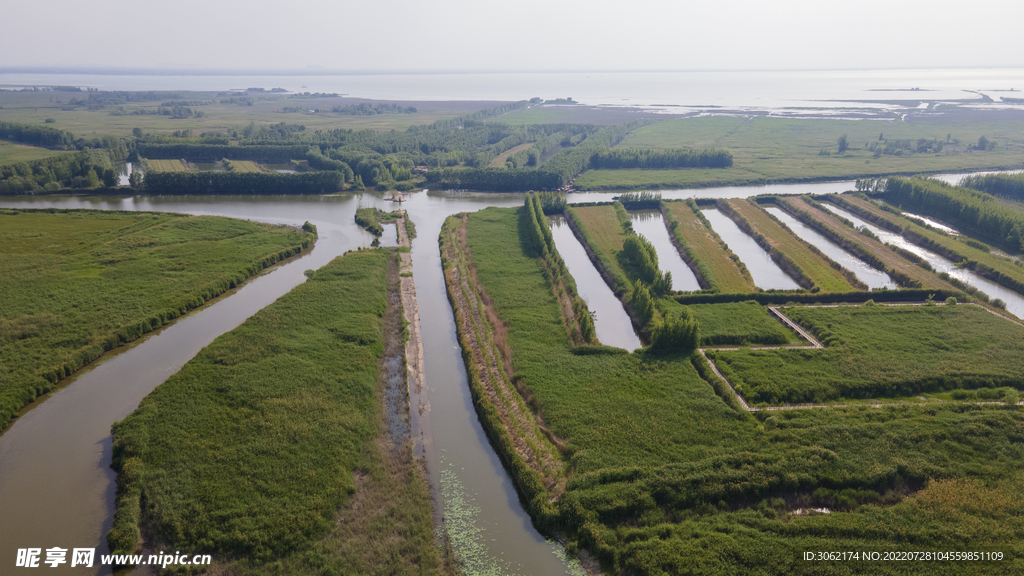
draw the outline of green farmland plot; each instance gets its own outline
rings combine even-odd
[[[625,353],[599,349],[581,353],[567,339],[557,304],[537,258],[518,237],[515,210],[491,208],[468,216],[467,241],[482,286],[507,329],[513,370],[550,431],[567,445],[562,454],[570,470],[564,492],[554,500],[531,496],[529,508],[538,527],[567,536],[569,550],[586,549],[598,557],[605,573],[649,576],[671,574],[822,574],[822,565],[801,560],[803,551],[833,549],[893,551],[977,547],[999,541],[1008,553],[1024,543],[1024,508],[1017,497],[1024,485],[1019,469],[1024,413],[1004,405],[956,402],[888,405],[878,408],[866,405],[747,414],[732,410],[698,374],[688,354]],[[838,315],[880,310],[881,324],[845,321],[841,330],[838,316],[813,319],[852,343],[858,335],[910,324],[913,332],[878,342],[870,350],[892,348],[927,332],[934,348],[941,340],[952,352],[972,346],[987,358],[1003,358],[1003,372],[1022,369],[1004,356],[1008,345],[985,351],[985,338],[1019,335],[1023,329],[974,306],[916,307],[920,322],[885,317],[884,312],[911,309],[875,307],[790,309],[805,326],[813,314]],[[745,303],[736,310],[693,309],[712,334],[743,331],[715,316],[732,312],[771,322],[763,309]],[[917,574],[919,565],[861,562],[830,563],[830,574]],[[961,566],[963,574],[1013,574],[1021,569],[1021,558]],[[842,362],[856,350],[831,340],[825,350],[769,350],[756,353],[811,355],[843,351]],[[936,323],[976,324],[983,327],[960,340],[936,328]],[[938,372],[923,360],[913,365],[923,373]],[[951,362],[973,362],[964,353]],[[740,357],[755,352],[717,352]]]
[[[243,281],[247,277],[314,242],[314,235],[291,227],[270,225],[219,217],[140,212],[0,210],[0,242],[5,248],[0,258],[0,356],[4,357],[0,378],[0,426],[4,425],[17,409],[51,388],[55,382],[110,349],[141,336]]]
[[[769,404],[819,402],[842,399],[862,399],[911,396],[919,393],[966,389],[1004,387],[1024,388],[1021,377],[1024,372],[1024,327],[973,305],[941,306],[878,306],[801,307],[783,308],[783,312],[812,333],[827,348],[818,350],[745,350],[708,352],[748,402]]]

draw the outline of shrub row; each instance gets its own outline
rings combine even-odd
[[[268,173],[202,172],[197,173],[179,172],[150,172],[145,175],[144,185],[147,192],[156,195],[189,195],[212,194],[237,195],[264,195],[329,194],[340,190],[344,180],[341,172],[331,171],[320,171],[295,174]]]

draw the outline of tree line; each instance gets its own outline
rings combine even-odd
[[[618,149],[597,151],[591,158],[591,167],[595,169],[667,169],[690,168],[727,168],[733,166],[733,157],[731,152],[727,150],[709,149],[704,150],[682,149],[653,150],[633,149]]]
[[[1024,250],[1024,213],[1003,206],[991,195],[964,187],[952,186],[940,181],[930,179],[891,177],[887,179],[885,191],[882,196],[885,201],[896,206],[908,207],[917,212],[952,223],[962,230],[970,230],[994,243],[1002,245],[1013,251]]]
[[[966,176],[959,181],[957,185],[993,195],[1006,197],[1019,201],[1024,201],[1024,174],[1020,173],[1013,174],[995,174]]]
[[[344,183],[343,173],[335,171],[319,171],[294,174],[244,172],[243,173],[231,172],[151,172],[146,174],[143,182],[146,193],[157,195],[189,195],[212,194],[235,195],[266,195],[327,194],[339,191]]]
[[[77,144],[72,133],[50,127],[0,121],[0,140],[8,140],[51,149],[74,149]]]
[[[528,194],[520,214],[520,232],[543,261],[544,272],[552,286],[556,297],[560,297],[563,290],[572,303],[573,319],[568,319],[574,338],[578,337],[582,342],[593,343],[597,340],[593,318],[584,300],[578,295],[575,283],[557,249],[544,211],[544,199],[536,194]]]
[[[25,195],[71,189],[94,188],[102,184],[108,187],[117,186],[118,179],[107,152],[103,150],[86,150],[77,153],[58,156],[27,162],[21,162],[0,166],[0,195]]]

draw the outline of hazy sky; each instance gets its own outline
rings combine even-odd
[[[1019,28],[1024,18],[1024,2],[987,0],[859,0],[855,1],[661,0],[518,0],[507,2],[472,0],[375,0],[371,1],[191,0],[160,2],[117,0],[38,0],[7,3],[0,43],[0,66],[194,67],[260,69],[300,69],[310,66],[349,71],[392,70],[576,70],[815,69],[945,67],[1024,67]]]

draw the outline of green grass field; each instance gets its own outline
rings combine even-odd
[[[701,345],[706,346],[768,345],[806,344],[799,336],[769,314],[766,307],[752,301],[745,302],[691,305],[687,306],[700,325]],[[656,304],[664,314],[682,306],[672,299],[658,299]]]
[[[11,164],[19,162],[24,162],[41,159],[63,154],[74,153],[71,151],[50,150],[45,148],[36,147],[15,142],[6,141],[0,140],[0,165]]]
[[[138,501],[145,501],[143,522],[163,541],[176,548],[211,551],[236,574],[401,573],[440,574],[427,485],[407,446],[396,448],[405,453],[392,458],[385,437],[381,361],[389,338],[402,350],[400,307],[389,335],[381,333],[390,290],[397,294],[397,265],[394,251],[351,252],[317,271],[307,281],[230,332],[221,336],[142,401],[135,413],[115,425],[114,467],[119,471],[118,509],[110,540],[118,550],[130,550],[138,537]],[[393,268],[390,288],[385,277],[389,259]]]
[[[731,410],[696,373],[688,355],[655,356],[645,352],[574,354],[568,342],[557,305],[534,256],[508,247],[520,245],[515,210],[490,209],[469,215],[468,242],[479,277],[507,328],[515,371],[543,414],[545,425],[568,444],[569,481],[551,513],[534,518],[541,526],[568,536],[568,549],[586,548],[603,560],[605,573],[642,576],[673,574],[822,574],[823,564],[801,560],[808,550],[933,550],[997,547],[1009,553],[1024,544],[1024,507],[1017,496],[1024,486],[1018,463],[1023,456],[1024,413],[1001,406],[954,402],[872,408],[867,406],[744,415]],[[852,561],[828,563],[828,574],[916,574],[920,565]],[[1008,561],[958,565],[963,574],[1012,574],[1024,568],[1024,561],[1014,553]],[[829,507],[831,514],[802,514],[803,509]]]
[[[846,292],[855,290],[849,281],[837,270],[831,267],[821,255],[814,252],[797,237],[773,219],[754,202],[744,199],[732,199],[727,202],[737,214],[746,220],[753,229],[765,237],[772,248],[780,251],[799,268],[810,281],[823,292]]]
[[[807,307],[784,308],[783,312],[818,338],[827,348],[819,350],[716,351],[712,354],[719,366],[748,402],[774,404],[909,396],[924,392],[1010,386],[1024,389],[1020,377],[1024,370],[1024,327],[995,315],[978,306],[877,306]]]
[[[265,172],[256,162],[251,161],[229,160],[228,163],[230,171],[237,172]]]
[[[718,170],[604,170],[585,172],[575,183],[581,189],[630,189],[686,187],[852,178],[868,175],[967,171],[1001,167],[1008,168],[1024,166],[1024,118],[1008,118],[996,111],[960,112],[940,117],[882,121],[709,116],[668,120],[634,130],[619,146],[644,149],[691,148],[726,148],[734,154],[733,168]],[[866,145],[877,143],[880,133],[890,140],[936,139],[945,142],[947,137],[961,141],[959,146],[948,144],[939,154],[917,153],[898,156],[886,154],[876,159]],[[976,152],[965,149],[983,135],[997,142],[996,148],[988,152]],[[846,134],[851,148],[843,155],[838,154],[837,139]],[[822,149],[830,150],[831,156],[818,155]]]
[[[379,114],[364,116],[352,116],[329,113],[333,106],[362,102],[362,100],[339,97],[333,98],[289,97],[267,93],[250,95],[254,105],[248,106],[218,102],[228,96],[218,96],[216,92],[173,91],[167,100],[218,100],[216,104],[190,107],[196,112],[202,111],[205,117],[177,119],[157,114],[133,115],[134,111],[156,112],[162,101],[130,102],[124,104],[125,115],[111,115],[113,108],[89,110],[82,106],[66,111],[68,100],[89,97],[84,93],[72,93],[30,92],[0,91],[0,104],[4,121],[42,124],[47,117],[57,120],[48,126],[72,132],[76,137],[130,136],[136,126],[147,133],[169,135],[177,130],[191,129],[196,133],[241,130],[253,122],[258,126],[283,122],[305,125],[308,134],[318,130],[344,129],[403,130],[415,125],[423,125],[496,106],[498,102],[415,102],[416,114]],[[284,106],[324,110],[319,113],[282,113]]]
[[[187,167],[183,164],[181,160],[173,159],[146,159],[145,162],[146,169],[153,172],[184,172],[188,171]]]
[[[693,256],[706,279],[711,285],[711,289],[725,293],[748,293],[755,290],[749,275],[745,275],[739,266],[722,247],[695,212],[685,202],[665,202],[663,205],[670,215],[679,223],[672,232],[680,242],[685,242],[692,250]]]
[[[616,280],[616,286],[612,288],[617,292],[629,291],[628,276],[620,265],[617,255],[622,251],[625,233],[613,206],[599,206],[577,207],[572,209],[574,217],[592,241],[587,240],[591,248]]]
[[[246,277],[313,242],[313,236],[297,229],[218,217],[138,212],[1,210],[0,215],[0,242],[5,248],[0,257],[0,356],[4,357],[0,378],[0,426],[5,425],[13,413],[38,395],[50,390],[55,382],[110,349],[141,336],[243,281]]]

